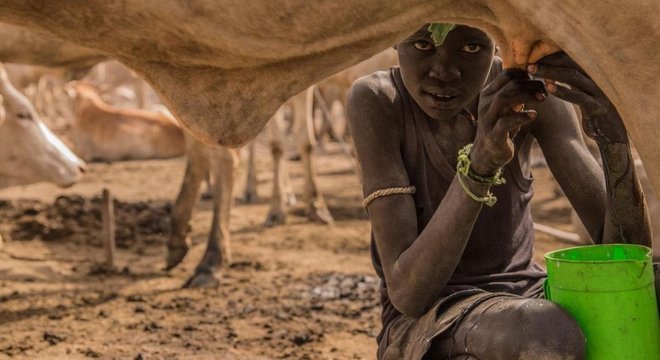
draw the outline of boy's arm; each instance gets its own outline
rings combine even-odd
[[[579,105],[583,116],[582,125],[586,134],[597,142],[602,157],[606,191],[602,237],[594,237],[599,243],[632,243],[651,246],[650,220],[632,157],[627,134],[622,120],[613,105],[591,79],[565,54],[554,54],[540,60],[538,64],[530,65],[530,70],[536,75],[552,80],[546,80],[548,90],[556,96]],[[570,85],[570,89],[555,83],[555,80]]]

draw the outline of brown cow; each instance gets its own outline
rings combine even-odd
[[[86,160],[115,161],[120,160],[166,158],[181,156],[185,151],[185,143],[183,131],[175,121],[162,113],[136,109],[121,109],[110,106],[101,99],[96,89],[89,84],[82,82],[77,82],[73,85],[75,92],[75,99],[74,104],[75,118],[72,130],[72,139],[79,155]]]

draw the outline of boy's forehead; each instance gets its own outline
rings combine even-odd
[[[407,37],[415,37],[426,36],[430,37],[431,36],[431,32],[428,30],[430,23],[426,23],[419,28],[413,33],[409,36]]]
[[[460,33],[461,35],[468,36],[484,37],[490,39],[490,37],[480,29],[473,28],[463,25],[456,24],[458,25],[449,33]],[[426,23],[420,27],[413,33],[406,38],[408,39],[413,38],[426,37],[431,38],[431,32],[428,30],[430,23]]]

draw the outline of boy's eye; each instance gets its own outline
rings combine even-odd
[[[414,47],[419,50],[426,51],[434,49],[435,47],[433,44],[427,41],[420,40],[414,42]]]
[[[31,120],[32,118],[31,114],[28,112],[18,112],[17,114],[17,118],[23,120]]]
[[[482,46],[477,44],[466,44],[468,45],[464,45],[461,49],[461,51],[468,53],[476,53],[482,50]]]

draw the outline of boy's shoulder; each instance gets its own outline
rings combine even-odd
[[[376,96],[385,96],[392,98],[396,90],[392,77],[389,70],[380,70],[368,75],[363,76],[354,81],[350,91],[358,91],[359,93],[372,94]]]
[[[354,96],[364,100],[372,100],[372,101],[380,99],[387,102],[392,103],[397,99],[397,90],[389,70],[382,70],[359,78],[355,80],[351,88],[351,96]]]
[[[365,137],[387,138],[398,139],[403,111],[401,97],[398,92],[390,71],[378,71],[369,75],[357,79],[353,84],[348,94],[346,110],[348,115],[347,119],[353,135],[354,141],[359,142]]]

